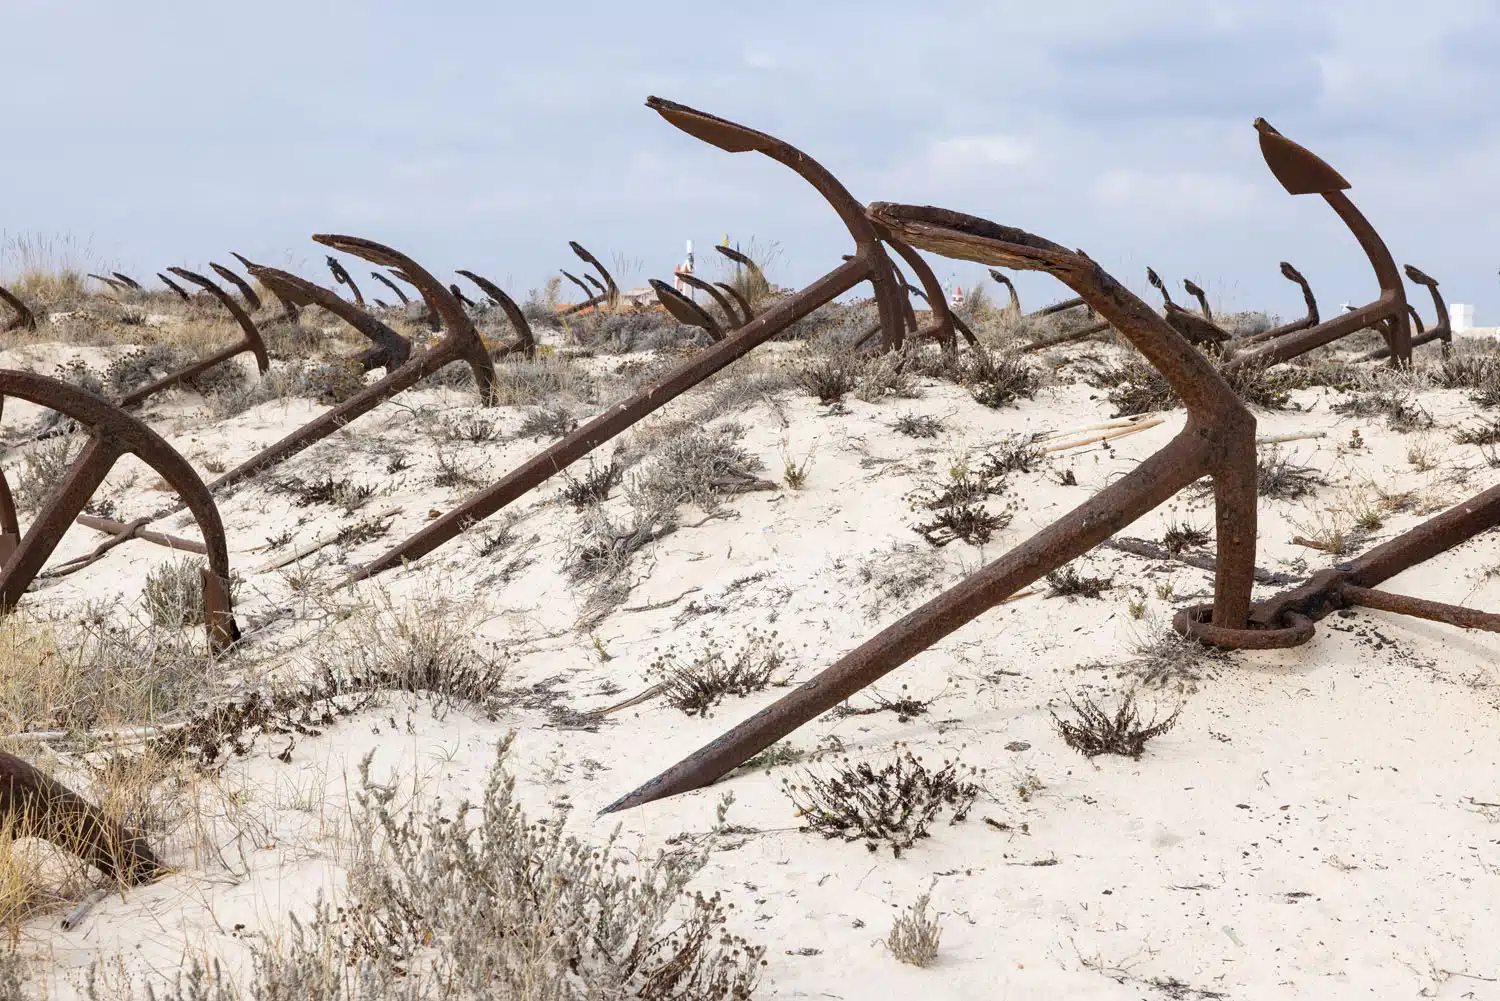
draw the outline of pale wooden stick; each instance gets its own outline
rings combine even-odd
[[[1327,431],[1318,431],[1316,432],[1260,437],[1255,440],[1257,445],[1265,445],[1312,439],[1327,438]]]
[[[1139,432],[1164,423],[1164,418],[1155,418],[1132,426],[1074,441],[1053,445],[1043,449],[1043,453],[1051,453],[1085,446],[1121,437]]]

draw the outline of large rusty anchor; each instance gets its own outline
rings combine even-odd
[[[227,267],[210,261],[210,267],[224,279],[232,284],[239,290],[249,312],[258,312],[262,307],[262,302],[252,286],[234,271]]]
[[[724,339],[724,330],[715,318],[704,308],[663,281],[654,278],[647,280],[664,310],[681,324],[699,327],[705,331],[713,342],[718,343]]]
[[[680,274],[676,276],[685,284],[691,287],[705,292],[719,307],[723,311],[726,321],[723,327],[731,330],[740,326],[742,322],[735,308],[725,293],[714,284],[690,274]]]
[[[187,302],[191,301],[191,297],[189,293],[165,274],[158,272],[156,276],[166,285],[168,289],[178,296],[182,301]]]
[[[345,285],[350,289],[356,304],[362,308],[365,306],[365,300],[360,290],[348,272],[338,260],[331,255],[326,255],[326,263],[337,284]]]
[[[1416,334],[1410,339],[1412,348],[1438,340],[1442,340],[1445,352],[1451,346],[1452,338],[1451,318],[1438,286],[1437,281],[1413,266],[1407,264],[1404,269],[1409,280],[1427,287],[1433,300],[1437,320],[1432,328],[1424,329],[1421,319],[1414,307],[1409,307],[1409,312]],[[1363,356],[1363,360],[1378,360],[1390,357],[1389,348],[1382,348],[1370,352]]]
[[[119,401],[121,407],[132,406],[172,386],[188,381],[243,352],[249,351],[254,355],[259,371],[263,374],[270,369],[270,360],[258,329],[252,319],[224,289],[203,275],[178,267],[169,268],[172,273],[205,289],[221,302],[232,315],[245,334],[242,339],[187,367],[128,394]]]
[[[205,621],[211,648],[219,651],[240,637],[231,609],[227,544],[220,517],[209,492],[188,462],[143,422],[89,392],[60,381],[27,372],[0,370],[0,398],[16,397],[56,411],[90,430],[90,437],[81,454],[61,478],[25,534],[6,556],[0,574],[0,614],[13,611],[73,522],[121,456],[132,453],[153,468],[176,491],[199,525],[209,565],[202,570]],[[11,538],[20,533],[7,488],[0,497],[0,531]],[[146,522],[144,518],[127,526],[132,533]]]
[[[569,246],[573,253],[582,260],[596,269],[602,277],[604,284],[600,287],[605,296],[608,307],[612,309],[617,305],[620,297],[620,291],[615,281],[610,273],[597,258],[576,241],[569,241]],[[585,277],[597,286],[598,284],[591,275],[585,273]]]
[[[1185,400],[1189,414],[1185,428],[1169,444],[1069,514],[987,566],[899,620],[784,697],[608,807],[607,813],[706,786],[808,721],[856,693],[1046,573],[1083,554],[1205,475],[1214,477],[1218,549],[1212,622],[1242,629],[1250,603],[1254,566],[1256,510],[1255,419],[1208,360],[1158,315],[1084,255],[1028,233],[982,219],[936,208],[874,203],[869,216],[909,244],[944,256],[1013,268],[1044,271],[1064,282],[1123,333]]]
[[[1262,154],[1273,175],[1289,194],[1320,194],[1355,236],[1375,271],[1382,294],[1373,302],[1302,330],[1276,337],[1253,351],[1239,353],[1226,364],[1226,370],[1231,373],[1247,366],[1261,368],[1282,362],[1371,326],[1383,330],[1392,364],[1404,366],[1411,362],[1411,338],[1404,287],[1391,253],[1368,220],[1343,193],[1352,186],[1339,173],[1313,153],[1283,136],[1263,119],[1255,119]]]
[[[36,317],[23,301],[3,287],[0,287],[0,299],[17,314],[3,329],[3,333],[23,329],[32,332],[36,330]]]
[[[277,300],[282,308],[282,312],[277,321],[294,325],[300,322],[300,309],[309,304],[289,297],[273,289],[271,293]],[[239,253],[231,252],[231,256],[235,257],[247,270],[252,272],[257,265]]]
[[[1432,620],[1466,628],[1500,632],[1500,615],[1451,604],[1375,589],[1378,585],[1413,566],[1426,561],[1500,524],[1500,486],[1496,486],[1459,504],[1351,561],[1320,572],[1301,585],[1251,607],[1246,627],[1227,626],[1209,620],[1209,614],[1201,605],[1178,611],[1173,624],[1179,632],[1212,645],[1229,648],[1270,649],[1297,646],[1313,638],[1315,622],[1342,608],[1365,607]]]
[[[403,307],[410,305],[410,297],[390,278],[378,271],[372,270],[370,273],[373,278],[387,286],[399,299]]]
[[[716,343],[680,363],[656,383],[613,406],[487,488],[481,490],[357,572],[355,579],[367,577],[423,556],[499,510],[795,322],[864,281],[873,282],[882,317],[899,348],[901,316],[899,289],[875,228],[853,197],[827,169],[788,143],[730,121],[652,96],[645,103],[682,131],[731,152],[758,151],[794,170],[818,190],[842,219],[857,243],[855,256],[799,292],[781,300]]]

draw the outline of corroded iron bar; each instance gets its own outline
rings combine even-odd
[[[1203,317],[1211,322],[1215,321],[1204,290],[1194,282],[1188,279],[1182,279],[1185,290],[1199,302]]]
[[[129,292],[129,286],[115,278],[92,273],[89,273],[86,277],[94,279],[108,286],[112,289],[119,292]]]
[[[127,275],[114,270],[111,274],[131,290],[142,291],[142,286],[135,280]]]
[[[516,342],[490,350],[492,357],[500,357],[519,352],[528,358],[535,358],[537,344],[532,330],[521,308],[508,294],[495,283],[471,271],[459,270],[456,272],[470,281],[495,302],[505,314],[517,336]]]
[[[1020,269],[1044,270],[1068,284],[1120,330],[1183,396],[1189,410],[1188,424],[1171,443],[1057,522],[892,625],[783,698],[609,806],[603,812],[616,811],[708,785],[758,752],[883,676],[1046,573],[1083,554],[1204,475],[1214,476],[1218,530],[1213,621],[1236,626],[1243,624],[1250,601],[1255,549],[1255,419],[1205,357],[1138,299],[1084,255],[1022,231],[941,209],[876,203],[869,208],[871,217],[913,246],[960,259]]]
[[[1164,315],[1167,323],[1194,344],[1212,344],[1221,343],[1229,339],[1229,335],[1210,320],[1186,310],[1173,301],[1165,284],[1156,272],[1148,266],[1147,273],[1149,283],[1159,290],[1164,300]]]
[[[34,332],[36,328],[36,319],[34,314],[24,302],[3,287],[0,287],[0,301],[4,301],[17,315],[3,329],[7,332],[23,328]]]
[[[1264,367],[1287,360],[1368,327],[1383,327],[1393,365],[1409,366],[1411,354],[1410,333],[1403,282],[1391,254],[1377,232],[1343,192],[1351,186],[1336,170],[1311,152],[1281,135],[1263,119],[1255,120],[1263,158],[1278,181],[1289,194],[1320,194],[1355,236],[1375,272],[1382,293],[1369,304],[1303,330],[1281,336],[1252,351],[1239,354],[1227,363],[1226,371],[1234,372],[1245,366]]]
[[[0,613],[12,611],[68,529],[118,459],[132,453],[158,473],[179,496],[195,518],[206,547],[209,566],[204,569],[205,598],[221,610],[219,614],[206,614],[210,646],[217,651],[240,636],[230,610],[228,594],[229,567],[227,544],[219,514],[206,487],[187,461],[157,434],[138,419],[78,387],[32,373],[0,370],[0,397],[17,397],[64,414],[90,430],[91,436],[81,455],[60,479],[18,545],[0,570]]]
[[[955,328],[962,324],[962,331],[972,350],[982,352],[977,340],[972,331],[961,320],[956,323],[940,284],[931,268],[915,249],[888,233],[882,233],[883,242],[897,253],[916,274],[923,288],[922,298],[926,301],[933,315],[933,325],[918,332],[918,337],[929,337],[937,340],[946,351],[956,350]]]
[[[250,312],[258,312],[262,307],[262,302],[251,285],[235,272],[227,267],[210,261],[210,267],[224,279],[234,285],[240,292]]]
[[[580,310],[591,304],[597,305],[608,301],[606,296],[595,296],[592,289],[579,278],[566,271],[560,269],[562,275],[583,291],[585,303],[576,306]]]
[[[476,304],[464,294],[456,283],[450,283],[448,287],[449,291],[460,304],[462,306],[466,308],[472,308]]]
[[[166,871],[144,836],[109,819],[103,812],[75,792],[15,755],[0,751],[0,822],[8,826],[11,837],[43,839],[91,864],[107,876],[129,886],[149,882]]]
[[[274,293],[315,305],[332,313],[351,326],[373,344],[373,348],[359,354],[358,359],[365,372],[381,366],[389,372],[406,363],[411,353],[411,343],[408,339],[368,313],[329,290],[284,271],[259,265],[251,265],[250,273]]]
[[[392,268],[391,273],[397,279],[411,285],[416,288],[423,299],[426,309],[426,321],[430,330],[436,332],[442,329],[441,315],[437,307],[436,301],[410,276],[400,268]]]

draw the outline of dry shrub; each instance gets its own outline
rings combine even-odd
[[[939,922],[926,912],[930,901],[930,894],[923,894],[904,912],[897,915],[886,940],[887,947],[895,958],[904,963],[919,967],[928,967],[937,957],[941,932]]]
[[[651,662],[648,672],[661,678],[665,685],[664,693],[669,704],[689,715],[705,715],[728,695],[745,696],[764,689],[772,682],[773,675],[784,663],[784,653],[775,631],[766,634],[752,627],[746,634],[746,641],[730,656],[716,639],[704,634],[700,650],[681,651],[671,646]]]
[[[1158,720],[1154,715],[1149,723],[1142,722],[1136,703],[1136,690],[1132,687],[1124,693],[1116,710],[1111,714],[1099,706],[1087,695],[1081,702],[1070,695],[1069,704],[1076,718],[1072,720],[1061,719],[1054,711],[1052,717],[1056,728],[1066,744],[1090,758],[1108,753],[1140,759],[1148,742],[1172,729],[1177,723],[1183,708],[1181,703],[1166,718]]]

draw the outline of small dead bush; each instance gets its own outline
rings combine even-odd
[[[103,383],[106,390],[111,396],[118,398],[174,372],[186,367],[194,360],[191,354],[178,348],[166,345],[152,345],[134,349],[110,362],[103,375]]]
[[[1485,446],[1500,444],[1500,418],[1476,426],[1459,429],[1454,436],[1454,442],[1461,444],[1467,444]]]
[[[1171,409],[1183,405],[1163,375],[1143,359],[1133,358],[1114,368],[1106,370],[1097,375],[1095,381],[1109,386],[1108,399],[1118,412],[1113,417],[1123,417]]]
[[[577,420],[561,405],[554,404],[533,409],[527,414],[518,430],[518,436],[536,439],[546,438],[555,439],[560,438],[574,430],[578,424]]]
[[[39,510],[57,487],[74,461],[82,454],[86,439],[79,435],[70,434],[46,439],[33,445],[26,453],[12,492],[13,501],[17,509],[23,512]]]
[[[481,485],[483,481],[478,472],[476,464],[465,460],[456,448],[444,445],[439,445],[434,448],[435,470],[432,481],[433,485],[441,488],[460,489],[470,489]]]
[[[577,510],[587,506],[601,503],[609,497],[611,490],[623,480],[623,469],[612,459],[602,467],[598,467],[591,456],[587,472],[580,478],[575,478],[568,472],[564,473],[566,484],[562,491],[563,498]]]
[[[1172,522],[1164,533],[1161,541],[1164,548],[1175,557],[1189,550],[1206,546],[1212,538],[1210,531],[1194,525]]]
[[[1014,502],[998,513],[991,513],[981,502],[988,497],[1005,491],[1007,470],[1005,461],[988,458],[973,469],[965,459],[950,465],[947,481],[920,487],[906,495],[911,510],[922,508],[934,513],[929,520],[914,525],[913,529],[934,547],[941,547],[958,539],[975,545],[987,543],[995,532],[1009,525],[1013,518]]]
[[[762,461],[738,444],[744,433],[743,425],[726,421],[714,428],[690,428],[659,443],[652,464],[631,483],[632,503],[644,509],[667,509],[690,503],[709,513],[717,510],[723,497],[749,490],[766,489],[766,482],[753,475],[764,467]]]
[[[178,629],[186,626],[203,624],[205,612],[200,571],[208,565],[201,557],[189,556],[155,565],[147,572],[143,593],[143,600],[152,623],[166,629]],[[231,600],[238,593],[239,578],[235,574],[230,581]]]
[[[1103,596],[1103,592],[1112,588],[1114,583],[1114,577],[1101,577],[1081,575],[1073,566],[1069,565],[1047,574],[1046,578],[1049,588],[1047,597],[1067,597],[1071,600],[1078,597],[1099,598]]]
[[[1183,708],[1181,703],[1164,719],[1153,718],[1149,723],[1143,723],[1136,702],[1136,691],[1131,687],[1122,696],[1113,714],[1097,705],[1089,695],[1081,701],[1071,695],[1068,702],[1076,718],[1067,721],[1052,712],[1054,725],[1066,744],[1090,758],[1108,753],[1139,759],[1149,741],[1171,730],[1177,723]]]
[[[887,947],[895,958],[906,964],[922,968],[929,966],[937,959],[941,932],[940,926],[935,916],[929,916],[927,911],[930,901],[930,894],[923,894],[904,912],[897,915],[886,940]]]
[[[825,405],[837,402],[854,389],[857,383],[860,370],[859,362],[847,354],[840,353],[820,357],[800,368],[797,373],[797,382],[804,390],[818,399],[819,403]]]
[[[983,360],[975,363],[971,393],[973,399],[987,407],[994,409],[1013,405],[1021,398],[1033,399],[1041,386],[1041,375],[1028,363],[1013,357],[1003,356],[996,359],[986,355]]]
[[[911,351],[885,352],[866,362],[859,371],[855,391],[856,397],[864,402],[875,403],[888,396],[903,398],[917,398],[921,394],[909,363]]]
[[[784,654],[776,632],[764,633],[752,627],[747,633],[745,642],[731,655],[713,638],[704,633],[699,649],[683,651],[671,646],[651,662],[648,671],[665,682],[664,694],[669,704],[688,715],[705,715],[728,695],[745,696],[764,689],[771,683],[776,671],[784,665]]]
[[[847,758],[830,776],[804,771],[800,783],[783,779],[783,789],[810,830],[850,842],[863,840],[871,853],[883,842],[889,845],[896,857],[919,840],[930,836],[929,828],[943,810],[951,811],[950,824],[962,821],[981,790],[970,778],[982,774],[948,760],[937,770],[930,770],[904,747],[893,760],[877,768],[867,761],[851,765]]]
[[[352,483],[348,478],[335,478],[328,473],[320,478],[309,481],[294,476],[270,483],[267,489],[290,496],[294,505],[300,507],[319,505],[337,506],[349,515],[361,508],[375,495],[376,489],[373,485]]]
[[[897,432],[906,436],[921,439],[935,439],[945,428],[941,419],[930,415],[917,415],[907,414],[898,417],[892,426]]]
[[[1273,499],[1296,500],[1314,493],[1319,486],[1326,485],[1326,481],[1316,469],[1295,463],[1280,450],[1273,448],[1268,454],[1257,456],[1257,491],[1259,496]]]
[[[1352,393],[1345,399],[1331,405],[1331,411],[1342,415],[1361,417],[1383,417],[1391,429],[1400,432],[1408,432],[1432,427],[1434,422],[1430,414],[1407,395],[1393,390],[1382,390],[1368,393]]]

